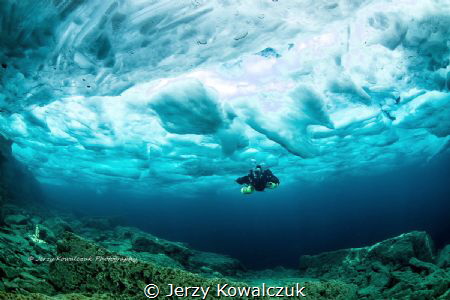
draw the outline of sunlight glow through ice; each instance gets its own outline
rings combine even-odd
[[[206,187],[235,188],[232,180],[246,172],[254,163],[263,163],[274,170],[285,184],[299,179],[316,180],[347,172],[355,174],[378,172],[405,164],[425,162],[449,147],[450,121],[450,2],[437,0],[415,1],[305,1],[300,3],[288,1],[143,1],[63,1],[55,7],[51,2],[15,1],[9,0],[2,4],[0,17],[2,21],[0,60],[9,66],[0,70],[0,132],[14,141],[13,153],[44,182],[89,185],[104,189],[110,186],[129,188],[145,192],[155,188],[175,192],[180,189],[191,191]],[[12,28],[22,28],[15,34]]]

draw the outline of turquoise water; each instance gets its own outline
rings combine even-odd
[[[450,174],[448,166],[450,157],[446,156],[435,160],[425,166],[416,165],[375,176],[345,177],[335,177],[319,184],[314,184],[300,181],[275,191],[271,190],[249,196],[240,195],[237,184],[234,192],[222,193],[212,190],[190,200],[168,197],[162,194],[156,197],[111,192],[104,195],[96,195],[91,192],[62,188],[47,188],[52,204],[62,204],[81,216],[90,214],[119,216],[126,223],[143,229],[165,239],[185,242],[197,249],[226,254],[239,259],[248,267],[259,269],[280,266],[297,268],[299,256],[353,247],[361,247],[374,244],[381,240],[413,230],[423,230],[430,233],[438,250],[449,243],[450,222],[448,213],[450,208],[448,201]]]
[[[13,155],[33,173],[51,199],[51,203],[82,215],[119,215],[126,222],[165,238],[187,242],[200,249],[229,254],[258,269],[276,265],[295,266],[300,255],[347,247],[360,247],[412,229],[427,230],[440,246],[449,242],[448,187],[449,179],[450,89],[450,9],[448,1],[359,1],[295,3],[288,1],[244,1],[237,3],[225,1],[11,1],[0,4],[0,133],[12,141]],[[257,164],[269,168],[282,180],[279,189],[243,196],[234,180]]]

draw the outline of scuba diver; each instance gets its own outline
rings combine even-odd
[[[265,188],[275,189],[280,183],[279,179],[268,169],[263,170],[261,166],[258,164],[254,170],[250,170],[248,175],[236,179],[236,182],[241,185],[245,185],[241,189],[241,194],[251,194],[254,190],[259,191],[264,191]]]

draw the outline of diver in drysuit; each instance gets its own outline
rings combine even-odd
[[[265,188],[275,189],[280,183],[279,179],[268,169],[263,170],[261,166],[258,164],[254,170],[250,170],[248,175],[236,179],[236,182],[241,185],[245,185],[241,189],[241,193],[246,194],[251,194],[254,190],[259,191],[264,191]]]

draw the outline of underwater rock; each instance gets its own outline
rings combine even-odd
[[[319,277],[327,277],[334,278],[347,272],[354,273],[361,271],[361,266],[369,266],[374,263],[378,263],[378,265],[392,266],[408,264],[409,260],[414,257],[424,261],[430,262],[434,260],[434,254],[432,239],[424,232],[415,231],[398,236],[378,243],[372,246],[361,248],[356,248],[333,251],[311,256],[305,255],[300,258],[300,270],[304,271],[306,275],[313,275]]]
[[[57,238],[58,238],[66,231],[73,232],[74,230],[72,225],[58,217],[56,218],[50,218],[46,219],[43,223],[47,228],[51,228],[53,235]]]
[[[207,278],[174,268],[161,267],[155,264],[136,260],[126,260],[127,257],[117,254],[99,246],[72,233],[66,232],[63,239],[58,242],[57,253],[63,259],[51,263],[50,267],[51,281],[57,292],[66,293],[76,292],[88,297],[95,293],[102,294],[111,294],[109,299],[142,299],[143,288],[148,284],[152,283],[162,287],[161,293],[168,292],[163,288],[169,284],[181,286],[193,286],[214,287],[218,284],[228,284],[236,287],[249,285],[243,282],[234,282],[230,279],[212,278]],[[300,283],[307,288],[309,299],[339,299],[343,300],[356,299],[356,286],[338,281],[324,281],[315,280]],[[93,261],[79,262],[65,262],[63,258],[88,258],[93,257]],[[206,299],[227,299],[231,297],[218,296],[211,291]],[[267,297],[251,297],[241,296],[234,299],[270,299]],[[100,259],[101,258],[114,257],[124,260],[114,262]],[[284,282],[289,286],[292,282]],[[293,299],[291,296],[285,299]]]
[[[437,259],[437,265],[442,268],[446,268],[449,269],[450,267],[450,245],[447,245],[441,250]]]
[[[148,234],[137,233],[133,236],[137,236],[132,241],[131,251],[142,253],[146,252],[150,254],[163,254],[180,265],[185,269],[197,273],[207,273],[211,274],[218,273],[221,275],[235,275],[245,270],[242,264],[237,260],[224,255],[193,250],[180,243],[172,242],[154,237]],[[147,255],[147,259],[152,259],[153,257]],[[161,264],[161,262],[151,260],[156,263]]]
[[[430,262],[434,261],[434,247],[430,236],[424,232],[415,231],[409,233],[403,234],[397,237],[391,238],[376,244],[368,248],[368,259],[376,259],[385,264],[404,264],[414,257],[424,261]]]
[[[347,284],[339,281],[335,281],[325,281],[309,282],[305,283],[308,292],[307,293],[306,299],[331,299],[350,300],[357,299],[357,288],[355,285]],[[292,299],[292,297],[289,298]]]
[[[190,257],[188,263],[189,268],[193,270],[199,270],[205,273],[212,273],[217,272],[223,275],[236,275],[237,273],[245,271],[244,266],[237,260],[233,258],[227,256],[214,253],[206,252],[202,252],[196,251],[195,254]]]
[[[27,217],[23,215],[7,215],[4,219],[4,223],[8,225],[25,225],[29,222],[28,217]]]
[[[58,300],[108,300],[115,299],[111,295],[107,294],[94,294],[91,296],[87,296],[80,294],[76,293],[66,294],[61,294],[53,297],[40,293],[35,293],[19,294],[4,292],[0,291],[0,299],[15,300],[53,300],[51,299]]]
[[[111,251],[115,252],[122,255],[136,258],[142,261],[154,263],[160,266],[173,267],[198,272],[198,270],[188,267],[188,258],[197,252],[189,248],[181,243],[173,242],[158,238],[148,233],[143,232],[136,228],[130,227],[119,226],[102,230],[91,227],[84,227],[89,225],[84,221],[74,232],[88,239],[92,240]]]
[[[435,265],[431,263],[420,261],[419,259],[415,258],[411,258],[409,262],[409,263],[413,268],[416,272],[420,273],[423,271],[429,274],[439,270],[439,268]]]
[[[121,221],[120,218],[114,217],[86,217],[82,220],[83,226],[95,229],[102,230],[109,230],[113,229],[117,226],[120,225]]]
[[[414,231],[378,243],[372,246],[361,248],[339,250],[311,256],[302,256],[300,260],[300,269],[303,276],[328,279],[338,279],[348,283],[356,284],[359,288],[358,296],[371,299],[441,299],[450,287],[450,274],[439,267],[446,258],[441,258],[448,250],[441,251],[441,256],[435,261],[432,239],[424,232]]]
[[[436,259],[430,237],[425,232],[412,232],[363,248],[340,250],[301,258],[302,267],[301,271],[278,269],[262,271],[246,271],[238,260],[223,255],[193,250],[184,244],[165,240],[131,227],[87,227],[89,222],[81,222],[77,219],[58,215],[36,215],[33,211],[10,205],[7,209],[10,225],[3,226],[0,232],[0,299],[142,299],[142,289],[146,284],[153,283],[165,286],[170,283],[182,286],[215,286],[219,283],[227,283],[239,286],[259,286],[263,283],[274,286],[288,286],[298,283],[306,287],[308,299],[448,299],[450,286],[450,274],[449,269],[450,245],[440,251]],[[38,239],[46,242],[39,243],[32,239],[37,224],[39,228]],[[60,258],[55,261],[43,261],[39,258]],[[91,258],[84,261],[72,261],[73,258]],[[225,297],[209,297],[206,299],[225,299]]]
[[[151,239],[144,237],[139,237],[135,239],[134,239],[132,243],[132,250],[139,252],[160,253],[164,251],[164,246]]]
[[[186,247],[178,243],[171,242],[163,240],[148,235],[146,236],[140,236],[136,238],[132,241],[132,250],[138,252],[146,252],[154,254],[162,253],[183,265],[185,265],[190,257],[193,253],[193,251]]]
[[[11,281],[5,281],[5,288],[10,290],[27,291],[31,291],[35,293],[47,293],[54,290],[53,288],[46,280],[38,278],[28,273],[24,272],[17,277]]]
[[[181,243],[168,241],[140,231],[136,228],[119,226],[112,231],[103,231],[101,240],[99,240],[99,232],[90,232],[90,237],[108,249],[123,255],[135,257],[140,260],[154,263],[161,266],[174,267],[197,273],[205,273],[219,276],[226,275],[235,275],[245,270],[242,264],[237,260],[224,255],[199,251],[191,249]]]
[[[184,269],[184,267],[180,263],[166,255],[161,253],[157,254],[152,254],[143,252],[141,253],[134,253],[130,252],[129,254],[138,259],[142,261],[152,262],[153,263],[159,266],[175,268],[180,269]]]
[[[47,239],[45,244],[35,243],[29,236],[32,232],[30,225],[6,227],[0,236],[0,299],[142,299],[143,288],[146,284],[153,283],[166,287],[168,283],[183,286],[215,286],[219,283],[228,283],[234,286],[259,286],[263,283],[284,286],[289,286],[299,283],[307,288],[307,294],[309,299],[357,299],[357,289],[356,285],[336,280],[315,279],[306,281],[301,278],[293,278],[298,272],[282,269],[261,273],[247,272],[237,260],[218,254],[197,251],[190,249],[185,244],[172,242],[157,238],[136,228],[118,226],[112,230],[104,230],[85,228],[85,224],[75,219],[56,217],[40,217],[33,221],[33,226],[38,221],[42,222],[39,226],[39,239]],[[92,238],[101,233],[105,236],[100,245],[95,243],[62,228],[67,227],[71,228]],[[139,244],[135,241],[140,241],[141,250],[158,250],[164,253],[135,252],[131,249]],[[184,265],[172,257],[180,259],[180,251],[185,257]],[[59,258],[52,261],[41,261],[40,258]],[[48,239],[61,238],[56,245]],[[226,299],[212,295],[206,299]],[[434,281],[444,285],[440,276]],[[269,299],[262,297],[254,297],[253,299]],[[243,296],[237,299],[248,299]],[[231,276],[225,279],[223,275]],[[256,283],[252,278],[258,278]],[[275,282],[274,276],[278,278]]]
[[[1,280],[0,289],[8,292],[25,293],[52,293],[54,290],[47,280],[48,276],[48,265],[39,261],[39,257],[52,257],[55,247],[50,244],[38,244],[33,242],[29,236],[31,234],[27,226],[17,226],[9,228],[3,228],[3,232],[0,233],[0,276]]]
[[[70,292],[76,292],[88,294],[103,292],[121,296],[124,299],[142,299],[143,295],[143,288],[148,284],[152,283],[162,287],[171,284],[182,286],[214,286],[220,283],[227,283],[222,279],[207,279],[185,271],[172,268],[164,268],[151,263],[130,260],[125,257],[109,251],[72,233],[66,232],[62,241],[58,241],[57,252],[60,257],[69,259],[74,258],[92,258],[92,261],[76,262],[56,261],[51,263],[50,270],[52,284],[60,291],[65,293]],[[108,256],[118,258],[115,262],[107,260]],[[252,299],[265,299],[262,297],[252,297]],[[208,299],[218,298],[212,295]],[[247,299],[247,297],[241,297],[241,299]]]

